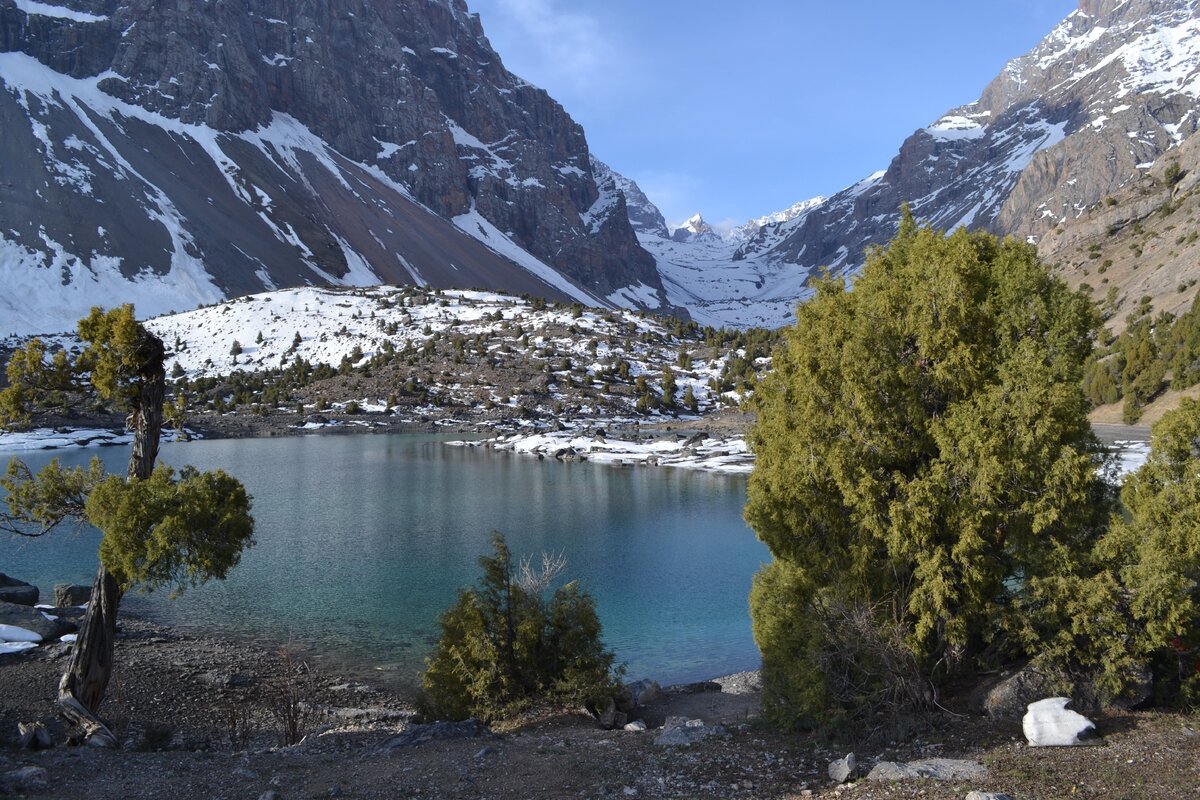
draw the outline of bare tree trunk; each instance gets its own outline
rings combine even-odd
[[[70,665],[60,681],[58,702],[63,715],[83,729],[87,743],[99,747],[119,747],[117,739],[97,715],[112,672],[117,616],[124,589],[101,563],[95,578],[91,600],[77,639]],[[143,337],[138,347],[139,371],[132,387],[131,410],[125,423],[134,435],[127,476],[129,480],[150,478],[157,457],[163,416],[162,407],[165,390],[164,345],[157,337],[143,330]]]

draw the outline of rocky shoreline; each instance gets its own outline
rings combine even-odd
[[[67,646],[54,644],[0,659],[0,788],[34,797],[145,798],[179,797],[320,798],[732,797],[796,799],[815,796],[962,799],[970,792],[1005,792],[1015,798],[1105,797],[1186,798],[1200,782],[1200,719],[1166,714],[1128,712],[1099,719],[1104,747],[1028,749],[1014,723],[950,715],[924,723],[911,735],[893,739],[864,731],[861,742],[840,745],[816,736],[772,730],[757,720],[760,693],[755,672],[650,693],[639,713],[649,728],[602,730],[591,716],[568,709],[542,709],[505,727],[415,725],[408,697],[338,675],[307,671],[308,654],[293,653],[289,673],[280,654],[268,648],[172,629],[126,614],[119,628],[116,676],[103,710],[123,739],[120,752],[63,746],[64,731],[53,710],[54,685],[67,657]],[[306,736],[297,745],[284,745],[273,708],[288,673],[303,685]],[[857,745],[858,774],[898,775],[906,763],[910,777],[843,783],[830,777],[829,766]],[[57,746],[38,752],[17,749],[17,724],[44,723]],[[923,772],[928,763],[950,764],[945,781]],[[980,767],[957,772],[961,758]]]

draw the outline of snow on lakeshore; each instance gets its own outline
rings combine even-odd
[[[578,431],[520,433],[479,441],[459,441],[446,443],[453,446],[481,446],[528,455],[557,458],[563,460],[585,460],[608,465],[655,465],[733,474],[748,474],[753,470],[754,457],[743,437],[701,438],[679,434],[674,437],[643,440],[620,439],[586,434]],[[1116,454],[1116,479],[1122,479],[1146,463],[1150,447],[1147,441],[1120,440],[1113,443]]]
[[[91,428],[39,428],[26,431],[0,431],[0,452],[11,451],[27,451],[106,446],[119,446],[131,444],[133,440],[133,432]],[[166,443],[181,440],[178,432],[171,430],[164,430],[161,435],[161,442]],[[197,434],[191,433],[192,438],[197,438]]]
[[[644,440],[610,439],[603,435],[583,433],[579,431],[520,433],[482,441],[449,442],[454,446],[486,446],[492,449],[564,460],[585,460],[600,464],[621,466],[640,464],[675,467],[714,472],[748,474],[753,466],[753,458],[743,437],[709,438],[701,434],[688,436],[681,434],[673,438],[657,438]]]

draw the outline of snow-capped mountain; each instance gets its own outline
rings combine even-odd
[[[133,301],[144,314],[185,309],[231,296],[284,286],[393,283],[491,288],[606,306],[614,295],[643,307],[660,308],[666,301],[653,259],[639,246],[619,192],[600,189],[583,131],[548,94],[507,72],[463,0],[351,0],[335,4],[265,0],[195,3],[184,0],[0,0],[0,284],[0,333],[67,328],[93,304]]]
[[[816,198],[744,226],[718,242],[684,233],[672,241],[639,233],[643,245],[655,255],[670,300],[707,324],[787,324],[796,303],[808,297],[808,277],[824,269],[848,276],[862,266],[866,247],[884,243],[896,232],[901,203],[908,202],[919,220],[949,230],[961,225],[1036,240],[1128,186],[1197,129],[1200,100],[1200,15],[1197,0],[1085,0],[1031,52],[1009,63],[976,101],[952,110],[908,138],[888,167],[827,198]]]
[[[861,265],[865,247],[886,241],[896,230],[899,204],[909,201],[917,218],[948,230],[960,225],[1024,237],[1036,237],[1078,215],[1131,182],[1169,150],[1196,130],[1200,80],[1200,23],[1196,0],[1086,0],[1031,52],[1009,63],[977,101],[953,110],[907,139],[885,172],[837,194],[806,216],[801,224],[766,255],[811,270],[825,265],[847,273]]]

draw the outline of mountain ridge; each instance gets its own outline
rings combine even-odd
[[[351,0],[344,4],[260,0],[198,6],[179,0],[76,0],[56,6],[19,0],[0,0],[0,123],[7,166],[0,187],[0,270],[9,281],[46,295],[46,302],[0,304],[0,327],[29,330],[65,324],[86,310],[87,297],[133,299],[155,313],[264,289],[314,284],[408,283],[502,289],[609,306],[608,296],[634,285],[644,307],[668,310],[653,259],[641,248],[621,206],[591,216],[599,196],[584,132],[548,94],[507,71],[462,0]]]

